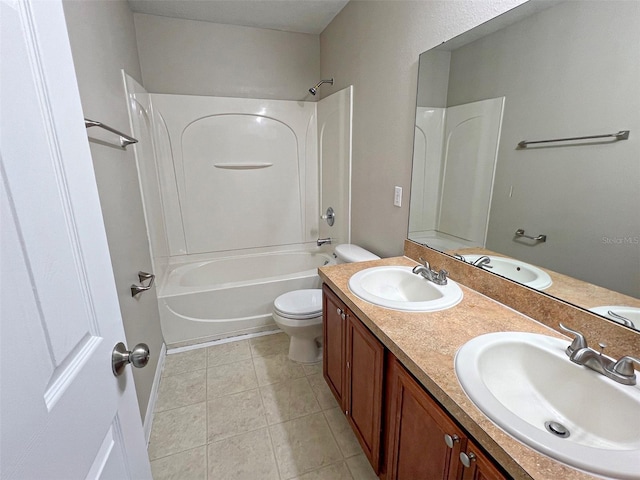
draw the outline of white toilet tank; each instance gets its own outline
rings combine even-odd
[[[340,244],[335,247],[334,252],[337,258],[337,264],[374,260],[380,259],[380,257],[355,244]]]

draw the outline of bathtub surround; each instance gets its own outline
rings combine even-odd
[[[163,184],[161,195],[169,242],[169,252],[171,256],[223,252],[314,242],[317,238],[318,210],[318,186],[316,135],[316,103],[257,99],[151,94],[155,121],[163,131],[157,136],[167,138],[171,151],[157,151],[156,161]]]
[[[135,147],[148,234],[159,285],[158,298],[163,337],[169,347],[274,329],[271,304],[275,298],[291,290],[319,288],[316,268],[333,262],[329,247],[317,248],[316,239],[324,235],[336,243],[349,241],[350,201],[351,89],[347,88],[317,103],[275,100],[181,95],[148,94],[145,88],[124,73],[133,134],[145,140]],[[320,202],[335,209],[335,221],[332,226],[320,221]]]

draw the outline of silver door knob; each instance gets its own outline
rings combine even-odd
[[[143,343],[138,344],[129,352],[123,342],[119,342],[114,348],[112,355],[112,370],[115,376],[118,376],[122,374],[126,365],[130,363],[137,368],[141,368],[147,365],[150,355],[149,346]]]

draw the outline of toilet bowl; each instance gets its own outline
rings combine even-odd
[[[273,317],[276,324],[290,337],[289,358],[294,361],[302,363],[314,363],[320,361],[322,357],[321,343],[322,331],[322,289],[303,289],[285,293],[276,298],[273,308]]]
[[[272,315],[276,324],[290,337],[289,358],[294,361],[302,363],[314,363],[322,360],[322,289],[303,289],[285,293],[276,298],[274,302]],[[349,263],[377,259],[381,258],[356,245],[348,244],[336,245],[335,254],[338,263]]]

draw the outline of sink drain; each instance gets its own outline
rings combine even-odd
[[[548,421],[544,424],[547,431],[561,438],[566,438],[570,436],[570,432],[566,427],[559,423],[554,421]]]

